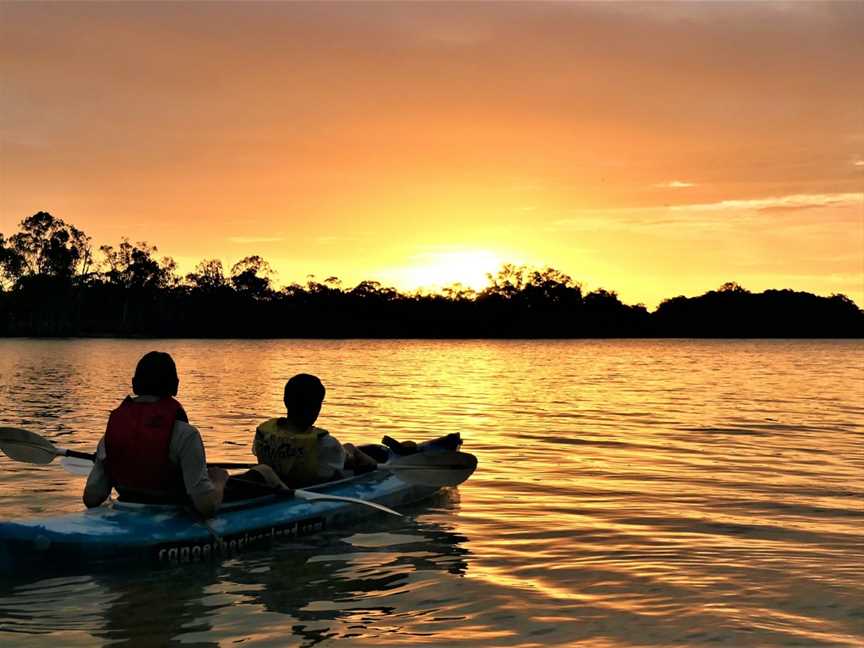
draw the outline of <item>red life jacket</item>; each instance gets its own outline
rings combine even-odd
[[[128,396],[110,415],[105,435],[106,457],[105,464],[108,475],[121,500],[152,503],[182,502],[186,495],[181,469],[169,460],[169,449],[175,420],[187,420],[185,412],[179,402],[169,396],[152,403],[137,402]]]

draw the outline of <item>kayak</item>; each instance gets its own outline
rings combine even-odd
[[[82,512],[40,519],[0,521],[0,573],[87,566],[121,563],[175,565],[218,560],[280,540],[293,540],[329,529],[345,527],[379,513],[375,509],[343,501],[311,500],[291,496],[290,491],[222,504],[217,516],[205,521],[182,506],[143,504],[117,501]],[[393,508],[406,506],[430,497],[442,489],[440,485],[420,483],[386,467],[364,474],[305,488],[307,493],[355,498]]]

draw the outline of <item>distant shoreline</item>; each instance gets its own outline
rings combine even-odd
[[[732,281],[696,297],[677,296],[663,301],[652,313],[641,304],[625,305],[614,291],[599,288],[585,294],[580,283],[556,268],[535,269],[505,263],[496,275],[488,275],[489,285],[479,292],[456,284],[434,294],[404,292],[367,280],[346,289],[336,277],[273,289],[269,264],[259,256],[247,256],[232,267],[227,277],[219,259],[202,260],[194,272],[180,278],[173,259],[155,257],[156,248],[144,243],[133,244],[124,239],[118,247],[101,246],[102,262],[95,261],[89,238],[83,232],[43,211],[21,221],[19,232],[6,239],[0,233],[0,281],[0,309],[0,336],[206,339],[619,339],[623,338],[762,339],[864,338],[864,313],[848,296],[837,294],[826,297],[785,289],[753,293]]]
[[[864,312],[843,295],[824,297],[788,290],[772,290],[754,294],[732,283],[694,298],[680,296],[665,301],[652,313],[641,305],[631,306],[622,303],[614,292],[596,291],[583,296],[579,287],[562,282],[530,283],[517,290],[491,288],[472,299],[434,295],[402,295],[390,289],[366,286],[364,291],[313,288],[253,295],[226,285],[216,290],[181,287],[138,289],[102,283],[79,286],[43,277],[22,282],[11,291],[0,292],[0,337],[161,339],[461,339],[484,340],[513,339],[786,339],[858,339],[864,337]]]

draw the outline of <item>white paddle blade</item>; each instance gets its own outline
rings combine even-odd
[[[373,502],[356,498],[323,494],[300,490],[294,490],[294,496],[309,501],[332,501],[345,502],[370,507],[402,518],[402,514],[387,507]]]
[[[72,474],[84,476],[89,476],[94,464],[92,461],[71,457],[63,456],[60,461],[63,468],[68,472]]]
[[[445,451],[445,452],[432,452],[396,457],[380,466],[389,470],[406,483],[435,487],[456,486],[467,480],[475,470],[477,465],[477,458],[470,453]]]
[[[1,427],[0,432],[0,448],[7,456],[16,461],[37,464],[47,464],[52,462],[54,458],[62,453],[55,448],[51,442],[35,434],[19,428]]]
[[[467,480],[475,470],[462,468],[445,470],[419,467],[418,468],[403,470],[393,470],[394,474],[401,480],[409,484],[426,486],[431,487],[448,487],[457,486]]]

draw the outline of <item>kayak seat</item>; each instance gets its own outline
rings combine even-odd
[[[223,498],[223,502],[230,502],[249,499],[274,494],[275,491],[272,485],[267,484],[263,475],[259,472],[255,470],[249,470],[238,476],[231,476],[226,483]]]
[[[390,452],[386,446],[379,444],[365,444],[357,447],[358,449],[373,459],[378,463],[386,463],[390,457]]]

